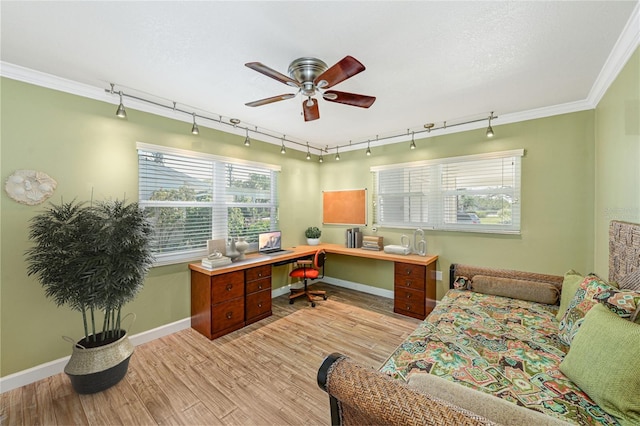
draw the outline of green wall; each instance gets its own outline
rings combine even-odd
[[[526,270],[560,275],[572,268],[582,271],[590,271],[593,266],[593,209],[594,151],[593,110],[499,126],[499,119],[494,122],[495,137],[487,140],[484,129],[416,140],[417,150],[409,150],[407,142],[372,149],[373,155],[367,158],[363,150],[341,153],[341,161],[326,162],[320,169],[322,189],[331,189],[372,187],[372,177],[369,166],[523,148],[525,152],[522,162],[522,235],[500,235],[460,232],[426,231],[427,252],[439,255],[438,270],[443,271],[443,281],[438,283],[438,298],[442,297],[448,287],[448,269],[451,263],[460,263]],[[346,268],[344,259],[326,263],[328,276],[365,283],[376,283],[390,291],[393,287],[393,271],[391,263],[370,261],[360,266]],[[386,244],[399,244],[401,235],[406,234],[413,240],[413,230],[378,229],[378,235],[384,236]],[[341,242],[344,227],[324,226],[323,241]],[[372,233],[372,208],[369,212],[369,226],[363,228],[366,233]]]
[[[594,255],[595,271],[604,277],[608,277],[608,229],[610,221],[614,219],[631,222],[640,223],[640,49],[637,49],[600,101],[595,112],[595,148],[596,158],[595,169],[596,173],[595,186],[595,246]]]
[[[444,272],[444,280],[438,283],[438,298],[444,294],[448,281],[446,272],[451,262],[456,262],[560,274],[571,268],[581,271],[606,271],[606,228],[610,219],[621,217],[640,223],[638,172],[638,116],[633,114],[638,104],[638,55],[637,51],[595,110],[503,125],[497,119],[493,124],[497,136],[487,141],[483,129],[416,140],[419,149],[410,152],[406,143],[371,148],[374,155],[366,157],[363,150],[342,152],[339,163],[326,154],[324,164],[304,160],[305,153],[292,150],[281,156],[278,146],[253,140],[251,148],[243,147],[243,137],[201,127],[200,136],[189,134],[190,124],[129,109],[126,122],[114,116],[116,106],[7,79],[1,79],[1,129],[0,170],[3,183],[15,169],[43,170],[59,182],[53,201],[90,198],[92,190],[95,198],[122,197],[137,199],[137,158],[134,144],[138,141],[281,165],[279,219],[286,246],[304,243],[303,230],[308,226],[321,224],[321,190],[373,188],[369,166],[521,148],[527,150],[522,163],[522,234],[517,236],[427,231],[427,252],[439,255],[438,269]],[[29,207],[14,202],[2,191],[0,198],[1,265],[0,298],[0,376],[5,376],[70,354],[69,346],[60,336],[80,337],[82,332],[79,313],[55,306],[45,295],[38,281],[26,275],[24,253],[28,246],[28,222],[43,206]],[[189,272],[185,264],[153,268],[139,297],[126,307],[139,318],[130,331],[134,334],[189,317]],[[327,276],[392,289],[393,273],[391,263],[369,260],[349,261],[335,254],[327,263]],[[323,242],[343,243],[344,226],[323,226]],[[378,229],[386,243],[398,243],[403,232],[411,236],[412,230]],[[288,284],[286,267],[278,267],[274,274],[274,288]],[[371,233],[371,211],[365,233]]]
[[[114,105],[2,78],[1,85],[1,172],[3,182],[17,169],[33,169],[45,172],[59,182],[51,201],[89,200],[93,191],[95,199],[125,197],[132,201],[137,200],[137,158],[135,145],[137,141],[281,165],[280,186],[281,199],[279,218],[285,246],[304,243],[303,224],[321,224],[320,199],[309,199],[308,194],[318,192],[318,162],[305,160],[305,153],[289,150],[286,156],[279,153],[279,146],[254,140],[250,148],[243,146],[244,136],[238,136],[201,127],[200,136],[190,135],[190,124],[129,109],[127,121],[116,118]],[[24,253],[28,246],[28,221],[46,205],[28,206],[13,202],[2,189],[1,201],[1,288],[0,292],[1,372],[3,376],[69,355],[71,347],[60,337],[66,335],[78,339],[82,336],[81,315],[65,307],[60,308],[45,298],[43,289],[35,279],[27,276]],[[134,334],[190,317],[190,275],[186,264],[153,268],[140,295],[125,308],[125,312],[136,312],[137,319],[130,332]],[[274,286],[278,287],[289,283],[285,266],[275,270]]]

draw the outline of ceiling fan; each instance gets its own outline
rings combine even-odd
[[[351,56],[347,56],[330,68],[322,61],[316,58],[308,57],[302,57],[291,62],[288,69],[289,77],[259,62],[248,62],[245,66],[292,87],[298,88],[298,92],[275,96],[247,103],[245,105],[252,107],[260,106],[275,102],[294,98],[299,93],[306,97],[302,105],[305,122],[320,118],[318,102],[314,97],[318,94],[327,101],[365,108],[369,108],[375,101],[376,97],[332,90],[326,90],[351,77],[365,70],[364,65]]]

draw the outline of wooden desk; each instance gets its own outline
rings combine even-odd
[[[204,268],[198,263],[188,264],[191,271],[191,326],[211,340],[271,315],[271,268],[273,264],[287,262],[313,255],[320,247],[328,253],[374,259],[394,262],[394,312],[421,319],[425,318],[435,305],[436,290],[435,271],[437,256],[399,255],[378,251],[350,248],[337,244],[321,244],[317,246],[302,245],[286,249],[292,252],[276,256],[265,256],[255,253],[247,255],[246,259],[221,268],[210,269]]]
[[[358,248],[347,248],[338,244],[322,244],[318,247],[324,248],[327,253],[332,253],[394,262],[394,312],[420,319],[424,319],[433,309],[436,303],[436,281],[435,276],[437,256],[433,255],[422,256],[416,255],[402,255],[386,253],[382,251],[375,251]]]

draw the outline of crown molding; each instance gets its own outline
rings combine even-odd
[[[594,109],[618,75],[640,44],[640,2],[636,2],[636,6],[622,32],[615,44],[591,89],[586,100]]]

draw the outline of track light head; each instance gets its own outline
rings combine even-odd
[[[323,161],[323,156],[322,153],[319,157],[319,163],[323,163],[324,159]]]
[[[493,111],[492,111],[488,119],[488,127],[486,131],[486,137],[490,138],[494,136],[494,132],[491,125],[491,121],[493,117]]]
[[[199,128],[196,122],[195,118],[196,116],[194,112],[193,115],[193,123],[191,131],[191,133],[195,135],[199,135]]]
[[[367,156],[371,156],[371,151],[369,147],[367,147],[366,154]]]
[[[489,125],[486,131],[486,136],[490,138],[494,136],[494,132],[491,125]]]
[[[412,132],[412,138],[411,142],[410,147],[411,150],[415,150],[416,148],[416,146],[414,138],[414,132]]]
[[[282,144],[280,152],[282,154],[286,154],[286,148],[284,144],[284,142],[282,142]]]
[[[123,104],[122,97],[122,92],[120,91],[119,93],[120,101],[116,114],[117,117],[122,118],[127,118],[127,116],[125,108]]]

